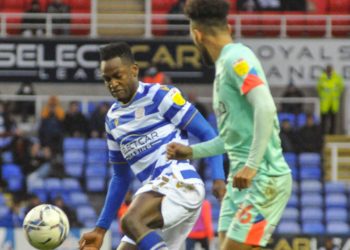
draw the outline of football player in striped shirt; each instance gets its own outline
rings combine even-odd
[[[216,136],[214,131],[198,111],[188,102],[183,98],[179,90],[173,87],[156,84],[149,84],[138,81],[138,67],[135,62],[129,46],[124,43],[108,44],[101,49],[101,72],[106,85],[112,95],[117,100],[111,107],[106,117],[106,127],[109,158],[114,170],[114,174],[111,180],[104,206],[94,230],[84,235],[80,241],[80,249],[87,250],[100,249],[106,231],[109,227],[128,189],[131,179],[131,171],[142,184],[142,187],[137,191],[131,204],[122,220],[122,228],[126,235],[119,246],[118,250],[135,249],[147,250],[164,249],[179,249],[189,233],[197,219],[205,193],[204,185],[194,167],[186,160],[167,160],[166,155],[166,145],[171,142],[177,142],[187,144],[187,132],[191,133],[203,141],[211,140]],[[224,196],[225,189],[224,174],[221,156],[210,157],[215,193],[219,199]]]
[[[283,157],[279,133],[279,126],[276,110],[262,66],[255,54],[247,47],[240,43],[234,43],[231,34],[231,29],[227,21],[229,6],[228,2],[224,0],[187,0],[185,7],[185,14],[190,18],[190,28],[192,39],[206,61],[215,65],[216,70],[213,91],[213,105],[216,115],[220,136],[210,141],[194,145],[190,147],[177,144],[169,144],[168,157],[172,159],[182,159],[207,157],[227,152],[230,162],[230,169],[226,194],[222,202],[218,227],[221,249],[226,250],[246,250],[257,249],[266,245],[282,215],[291,193],[292,180],[289,167]]]

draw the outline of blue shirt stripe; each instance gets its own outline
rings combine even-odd
[[[198,111],[196,109],[192,104],[186,113],[181,120],[181,121],[178,126],[181,128],[184,128],[193,117],[196,112]]]
[[[175,105],[177,104],[172,104],[172,106],[165,112],[164,117],[168,119],[169,121],[181,110],[181,106]]]
[[[153,180],[159,176],[163,171],[165,169],[171,165],[172,164],[171,162],[165,165],[161,166],[160,166],[154,169],[151,179],[152,180]]]
[[[152,173],[156,165],[157,161],[154,162],[150,165],[141,171],[140,173],[136,174],[136,177],[142,182],[148,178]]]
[[[160,139],[158,143],[150,148],[140,153],[136,156],[129,160],[128,161],[129,164],[131,165],[138,161],[142,158],[149,154],[150,154],[159,149],[162,145],[167,143],[171,141],[172,139],[176,137],[176,135],[177,131],[173,131],[172,133],[167,136]]]
[[[117,138],[118,144],[124,138],[133,134],[145,134],[150,131],[155,130],[169,124],[169,121],[163,120],[160,121],[160,122],[144,127],[137,130],[132,131],[129,133],[127,133]]]

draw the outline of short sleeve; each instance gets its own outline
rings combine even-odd
[[[176,126],[182,129],[186,128],[186,127],[193,118],[196,113],[198,112],[194,106],[186,100],[178,89],[173,87],[171,88],[167,88],[161,87],[158,91],[157,95],[163,96],[162,100],[159,102],[158,109],[159,113],[166,119],[168,120]]]
[[[264,82],[259,76],[256,68],[254,64],[247,59],[248,58],[240,57],[242,58],[235,59],[231,61],[231,66],[230,64],[232,74],[238,85],[238,87],[242,95],[244,95],[248,94],[251,90],[260,85],[264,85]]]

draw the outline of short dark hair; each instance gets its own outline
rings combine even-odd
[[[196,22],[205,26],[223,26],[227,24],[227,17],[229,10],[230,4],[225,0],[187,0],[184,8],[184,12],[192,21]]]
[[[106,61],[112,59],[116,57],[120,57],[121,59],[125,59],[132,63],[134,63],[135,62],[133,54],[132,54],[130,46],[126,43],[125,42],[122,42],[118,43],[111,43],[101,48],[100,49],[100,57],[101,61]]]

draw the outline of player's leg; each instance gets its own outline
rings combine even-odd
[[[261,248],[259,247],[258,247],[247,245],[243,243],[234,240],[228,239],[230,238],[225,238],[224,243],[222,245],[221,250],[228,250],[232,249],[243,250],[258,250]]]
[[[163,220],[161,212],[161,206],[163,195],[152,191],[148,192],[142,193],[135,197],[123,218],[122,219],[122,228],[126,235],[130,238],[137,243],[139,249],[150,249],[156,246],[165,246],[163,239],[154,231],[151,229],[160,228],[163,226]]]
[[[127,242],[122,241],[116,250],[137,250],[137,246]]]
[[[240,202],[240,208],[236,214],[226,234],[226,238],[222,247],[222,250],[240,249],[245,250],[258,249],[256,248],[267,246],[266,245],[282,215],[291,193],[292,180],[290,174],[282,176],[276,177],[265,176],[263,175],[256,176],[250,188],[244,190],[245,194],[243,201],[238,199],[237,202]],[[235,188],[233,196],[242,192]]]

